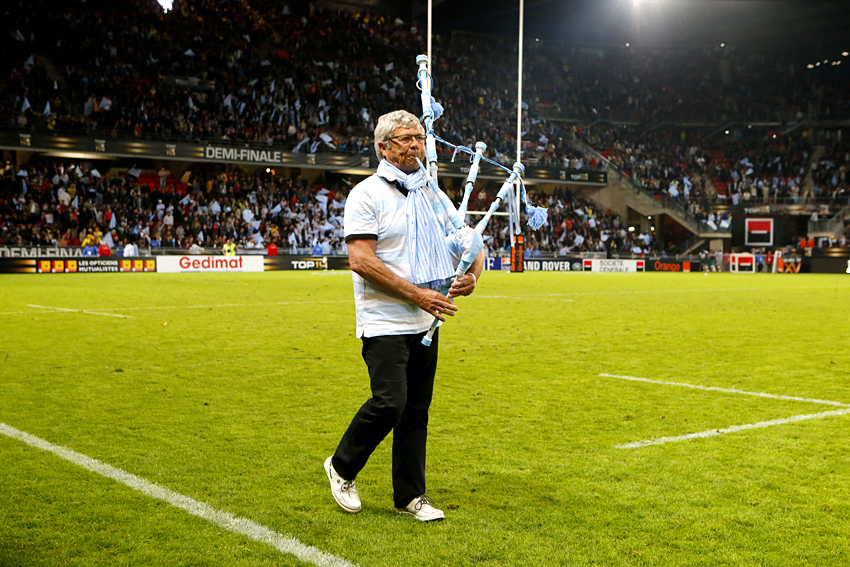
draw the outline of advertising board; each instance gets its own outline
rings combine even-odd
[[[646,260],[645,271],[653,271],[676,272],[688,273],[692,271],[699,271],[701,268],[700,262],[679,260],[660,259],[656,260]]]
[[[0,259],[0,273],[35,273],[44,274],[105,273],[151,273],[157,271],[157,258],[139,258],[125,259],[117,257],[88,257],[60,258],[52,257],[50,258],[28,258]]]
[[[645,271],[646,260],[593,259],[583,259],[584,271],[601,272],[612,272],[633,273]]]
[[[564,272],[575,271],[584,271],[584,266],[581,258],[574,258],[538,259],[524,260],[524,269],[528,271],[560,271]]]
[[[264,256],[214,256],[210,255],[194,256],[189,256],[163,256],[157,258],[157,272],[162,273],[213,272],[264,272]]]

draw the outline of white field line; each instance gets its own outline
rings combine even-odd
[[[247,307],[277,305],[302,305],[345,303],[353,303],[353,299],[348,300],[308,301],[272,302],[219,304],[199,305],[157,306],[133,307],[111,307],[103,308],[103,310],[120,311],[147,310],[197,309],[236,307]],[[30,304],[29,307],[52,310],[62,312],[77,312],[109,316],[125,318],[132,318],[131,316],[121,315],[89,310],[80,310],[46,306],[34,305]],[[9,314],[30,313],[28,312],[15,312],[11,313],[0,313],[0,315]]]
[[[694,433],[671,437],[666,437],[634,442],[615,446],[619,449],[632,449],[661,444],[681,441],[698,438],[706,438],[751,429],[763,428],[795,422],[850,414],[850,408],[835,410],[814,414],[799,415],[795,416],[756,423],[732,426],[727,428],[710,430]]]
[[[516,296],[490,295],[487,296],[483,295],[478,296],[478,295],[472,296],[481,299],[511,299],[534,300],[561,301],[559,302],[574,302],[574,299],[567,299],[555,296],[566,295],[571,295],[569,294],[548,294],[544,295],[528,295],[524,296],[520,295]]]
[[[181,309],[199,309],[212,308],[235,307],[249,307],[275,305],[325,304],[342,303],[353,303],[353,299],[348,300],[309,301],[271,302],[228,304],[191,305],[169,306],[123,307],[110,308],[117,311],[136,310],[158,310]]]
[[[693,289],[655,290],[632,290],[610,291],[578,292],[555,293],[549,294],[519,295],[506,296],[504,295],[474,295],[473,297],[484,299],[538,299],[563,296],[617,295],[646,294],[687,293],[751,291],[777,291],[784,292],[790,290],[829,289],[834,289],[836,286],[800,286],[800,287],[776,288],[727,288]]]
[[[319,567],[355,567],[353,563],[301,543],[295,538],[278,533],[260,524],[216,509],[204,503],[152,483],[147,480],[64,447],[54,445],[42,439],[16,429],[0,422],[0,433],[23,442],[35,448],[46,451],[97,474],[116,481],[153,498],[164,501],[193,515],[208,521],[228,531],[243,535],[253,540],[270,545],[283,553],[293,555],[302,561],[314,564]]]
[[[683,387],[706,391],[714,391],[735,394],[761,397],[766,398],[815,403],[843,407],[850,407],[850,404],[832,401],[773,394],[743,391],[733,388],[727,388],[711,387],[674,382],[653,380],[629,376],[617,375],[603,373],[598,376],[614,378],[632,381],[649,383],[663,385]]]
[[[70,312],[90,314],[104,316],[116,317],[121,318],[134,318],[131,316],[123,315],[87,310],[71,309],[55,307],[28,304],[29,307],[44,309],[61,312]]]

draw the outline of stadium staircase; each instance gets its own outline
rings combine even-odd
[[[680,205],[669,200],[651,196],[642,188],[636,185],[634,181],[612,165],[608,165],[608,185],[596,191],[590,190],[587,195],[607,208],[617,212],[625,217],[629,207],[644,216],[648,216],[665,214],[669,216],[696,236],[707,239],[722,239],[731,238],[731,231],[715,231],[705,224],[698,221],[692,216]],[[573,147],[583,154],[594,156],[602,163],[610,163],[606,156],[580,140],[574,139],[572,143]]]
[[[845,231],[846,227],[844,219],[850,214],[850,204],[842,209],[831,218],[824,220],[809,220],[807,234],[808,238],[821,238],[823,237],[836,238],[840,237]]]
[[[700,237],[699,235],[693,235],[692,237],[677,246],[676,253],[680,255],[687,255],[696,253],[709,248],[709,239]]]
[[[609,181],[607,186],[594,192],[590,191],[588,195],[603,206],[623,214],[628,207],[645,216],[667,215],[688,230],[695,236],[704,239],[722,239],[731,238],[731,231],[715,231],[688,214],[683,207],[668,200],[663,200],[649,195],[644,190],[633,185],[632,180],[624,175],[620,180],[616,169],[610,169],[609,174]]]

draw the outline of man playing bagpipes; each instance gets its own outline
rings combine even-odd
[[[425,468],[428,415],[437,363],[438,327],[458,310],[451,299],[473,293],[484,264],[482,232],[501,202],[507,202],[513,226],[519,227],[519,202],[512,189],[514,181],[519,181],[530,224],[534,230],[546,222],[546,210],[529,206],[521,179],[522,165],[517,163],[476,229],[466,226],[463,218],[487,144],[478,142],[475,151],[439,141],[474,156],[459,211],[438,187],[434,124],[443,110],[431,95],[431,77],[427,70],[427,56],[418,57],[424,128],[414,114],[401,110],[380,117],[374,132],[376,154],[381,160],[376,173],[353,188],[345,205],[344,225],[354,286],[357,336],[363,341],[362,354],[369,370],[372,396],[356,413],[334,454],[323,463],[335,501],[348,513],[358,513],[362,507],[354,481],[379,443],[393,430],[392,472],[395,510],[425,522],[445,519],[442,511],[435,508],[426,495]]]
[[[333,456],[324,463],[335,500],[346,512],[357,513],[361,507],[354,480],[378,444],[394,429],[392,471],[395,508],[422,521],[443,520],[443,512],[433,507],[426,495],[425,464],[428,415],[437,363],[438,334],[429,347],[421,344],[434,318],[444,321],[458,310],[450,299],[473,293],[484,264],[484,252],[480,249],[466,274],[453,280],[447,292],[440,290],[455,273],[459,260],[453,260],[445,239],[451,223],[446,212],[434,211],[439,202],[418,165],[424,158],[424,134],[416,116],[400,109],[379,118],[375,131],[375,150],[382,159],[376,173],[353,188],[345,206],[344,226],[354,286],[357,336],[363,343],[362,354],[370,373],[372,396],[357,412]]]

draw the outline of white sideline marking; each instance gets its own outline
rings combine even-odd
[[[88,310],[84,310],[61,308],[57,307],[43,306],[38,305],[28,304],[29,307],[52,310],[52,311],[81,313],[98,315],[122,318],[134,318],[130,316],[116,314],[106,313]]]
[[[283,553],[293,555],[300,560],[321,567],[355,567],[355,565],[341,558],[323,552],[314,547],[303,544],[296,539],[276,532],[258,523],[216,509],[204,503],[152,483],[147,480],[64,447],[58,446],[0,422],[0,433],[23,442],[33,447],[46,451],[97,474],[114,480],[146,495],[166,502],[214,524],[228,531],[243,535],[256,541],[270,545]]]
[[[751,424],[738,425],[720,429],[715,429],[694,433],[671,437],[666,437],[634,442],[615,446],[619,449],[633,449],[642,447],[686,440],[697,438],[704,438],[751,429],[763,428],[795,422],[850,414],[850,408],[847,409],[835,410],[814,414],[799,415],[786,418],[772,420]]]
[[[315,304],[348,303],[353,303],[353,299],[348,300],[307,301],[273,302],[265,302],[241,304],[236,303],[232,304],[189,305],[167,306],[128,307],[122,307],[108,308],[116,311],[137,310],[157,310],[180,309],[199,309],[210,308],[233,307],[247,307],[277,305],[297,305],[304,304],[308,305]]]
[[[81,310],[82,313],[98,315],[115,317],[122,318],[134,318],[131,316],[123,315],[99,312],[88,310]]]
[[[552,301],[573,302],[576,300],[572,299],[565,299],[554,296],[570,295],[574,294],[546,294],[544,295],[519,295],[515,296],[493,295],[477,295],[473,297],[484,299],[512,299],[535,300],[542,300],[544,299]]]
[[[519,295],[506,296],[504,295],[475,295],[474,297],[485,299],[536,299],[561,296],[617,295],[644,294],[687,293],[718,292],[743,291],[780,291],[784,292],[790,290],[827,289],[835,289],[835,286],[800,286],[801,287],[775,288],[727,288],[693,289],[651,290],[630,290],[608,291],[576,292],[555,293],[549,294]]]
[[[353,303],[353,299],[347,300],[307,301],[272,302],[219,304],[201,305],[154,306],[138,307],[108,307],[107,310],[117,311],[140,310],[159,310],[182,309],[198,309],[232,307],[245,307],[279,305],[302,305],[345,303]],[[76,312],[108,316],[123,318],[134,318],[130,316],[87,310],[81,310],[29,304],[29,307],[52,310],[62,312]],[[30,313],[28,312],[13,312],[16,313]],[[2,315],[11,313],[0,313]]]
[[[797,401],[814,403],[844,407],[850,407],[850,404],[846,404],[839,402],[790,396],[761,393],[744,391],[733,388],[729,388],[709,387],[698,385],[665,381],[659,381],[629,376],[617,375],[603,373],[598,376],[615,378],[632,381],[643,382],[664,385],[676,386],[707,391],[712,391],[753,396],[791,401]]]

